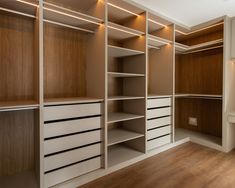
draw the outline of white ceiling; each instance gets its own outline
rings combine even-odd
[[[226,15],[231,16],[235,16],[235,0],[132,0],[134,1],[145,6],[146,7],[155,11],[159,13],[175,20],[176,21],[189,27],[194,26],[203,22]]]

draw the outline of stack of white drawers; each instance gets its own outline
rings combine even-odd
[[[172,111],[171,106],[172,100],[171,102],[171,97],[166,97],[168,98],[154,98],[148,99],[147,106],[148,110],[147,111],[147,150],[151,150],[158,147],[168,144],[171,142],[171,132],[172,134],[171,117]]]
[[[87,104],[75,104],[71,105],[49,106],[45,107],[44,116],[45,121],[44,124],[44,165],[45,181],[44,188],[49,187],[92,171],[101,168],[101,103],[89,103]]]

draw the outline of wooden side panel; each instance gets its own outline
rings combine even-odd
[[[223,77],[223,48],[218,49],[196,53],[184,55],[180,55],[176,63],[176,93],[183,93],[206,94],[215,94],[222,95]]]
[[[44,87],[45,91],[44,94],[45,98],[56,98],[73,97],[77,97],[86,96],[86,37],[84,33],[81,33],[75,30],[59,27],[49,24],[45,24],[44,27]]]
[[[34,78],[35,65],[36,67],[34,56],[35,52],[34,39],[35,28],[33,19],[12,15],[14,14],[7,14],[0,11],[0,75],[0,101],[32,100],[35,99],[34,83],[35,77]]]
[[[8,175],[12,175],[21,172],[34,169],[34,113],[33,109],[28,111],[3,112],[0,113],[0,172],[0,176]]]
[[[222,136],[222,101],[220,100],[215,100],[195,99],[177,99],[176,102],[176,108],[175,106],[176,113],[175,118],[176,116],[176,120],[175,122],[177,127],[188,129],[194,131],[195,131],[220,137]],[[192,117],[197,118],[198,124],[198,126],[193,126],[189,125],[188,120],[189,117]]]

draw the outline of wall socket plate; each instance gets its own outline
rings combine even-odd
[[[198,126],[197,118],[193,117],[189,117],[188,123],[190,124],[188,125],[197,126]]]

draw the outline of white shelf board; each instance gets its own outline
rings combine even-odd
[[[23,101],[14,101],[0,102],[0,111],[7,111],[22,110],[26,110],[35,109],[39,108],[39,104],[35,101],[31,100],[27,101],[21,100]]]
[[[3,188],[38,188],[38,185],[36,181],[36,178],[33,172],[27,171],[29,172],[23,172],[15,175],[9,176],[4,176],[0,177],[0,187]]]
[[[74,98],[53,98],[45,99],[44,104],[44,105],[48,106],[57,105],[74,104],[90,103],[103,102],[103,100],[102,99],[87,97],[76,97]]]
[[[70,26],[79,28],[92,31],[95,31],[100,24],[104,21],[100,19],[87,14],[72,10],[52,3],[44,2],[44,8],[43,6],[44,14],[44,20],[53,21],[51,22],[58,23],[68,25]]]
[[[139,138],[145,136],[142,134],[138,133],[122,129],[111,129],[108,133],[108,146],[116,145],[117,144],[131,140]]]
[[[158,37],[157,36],[149,35],[148,38],[148,46],[152,48],[155,47],[155,48],[159,48],[161,47],[172,43],[172,41],[169,41],[169,40]]]
[[[143,33],[145,32],[143,32],[130,28],[114,23],[110,22],[108,22],[108,37],[116,40],[124,40],[129,39],[135,37],[139,37],[145,34]]]
[[[110,45],[108,45],[108,53],[110,57],[125,57],[139,55],[144,54],[144,52],[136,50],[134,50],[126,48],[119,47]]]
[[[176,42],[175,47],[177,52],[184,53],[188,53],[194,50],[198,50],[210,47],[217,45],[220,45],[218,44],[222,45],[223,43],[223,39],[219,39],[217,40],[210,41],[203,43],[202,43],[195,45],[189,46],[179,43]]]
[[[171,95],[162,95],[152,94],[148,94],[148,99],[152,99],[163,98],[170,98],[173,96]]]
[[[110,101],[127,100],[134,100],[143,99],[146,97],[142,97],[130,96],[109,96],[108,99]]]
[[[108,123],[112,123],[126,121],[137,119],[144,118],[144,116],[133,114],[128,113],[116,112],[111,112],[113,113],[109,113],[108,116]]]
[[[176,128],[175,131],[175,140],[178,141],[182,140],[189,137],[192,140],[190,141],[195,141],[200,142],[209,146],[220,147],[222,146],[222,140],[221,138],[209,135],[198,132],[188,130],[180,128]]]
[[[108,167],[111,167],[122,163],[127,161],[141,156],[145,154],[143,153],[128,147],[121,145],[116,145],[111,147],[108,150]]]
[[[35,5],[35,6],[30,5],[19,1],[9,1],[5,0],[7,1],[0,1],[0,8],[1,10],[14,13],[14,10],[16,14],[19,14],[24,15],[30,17],[36,17],[36,14],[38,2],[39,1],[33,0],[29,2]]]
[[[114,77],[125,77],[123,78],[128,77],[143,77],[146,75],[142,74],[129,73],[115,72],[108,72],[108,75]]]
[[[228,121],[229,123],[233,123],[234,125],[235,121],[235,112],[230,112],[228,115]]]
[[[203,94],[175,94],[175,98],[194,98],[209,99],[222,100],[223,96],[221,95],[217,95]]]

